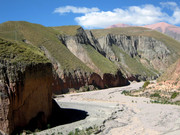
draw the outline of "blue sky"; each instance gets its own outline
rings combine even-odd
[[[166,22],[175,25],[180,26],[180,1],[178,0],[134,0],[0,0],[1,5],[0,12],[0,23],[7,21],[26,21],[41,24],[47,26],[51,26],[74,25],[80,25],[86,28],[105,28],[108,26],[119,23],[123,23],[131,25],[144,25],[151,24],[159,22]]]

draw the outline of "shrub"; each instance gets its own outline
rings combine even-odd
[[[130,95],[130,91],[128,91],[124,90],[124,92],[123,90],[121,94],[128,95]]]
[[[153,93],[155,94],[151,94],[150,97],[156,97],[160,98],[161,96],[160,97],[159,93]]]
[[[171,99],[173,99],[177,97],[178,94],[179,96],[179,93],[175,92],[173,92],[172,96],[171,94]]]
[[[144,85],[141,87],[145,88],[151,83],[149,81],[145,81]]]

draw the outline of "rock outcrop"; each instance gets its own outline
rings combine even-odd
[[[37,128],[41,129],[45,127],[50,116],[52,111],[52,84],[53,78],[52,65],[50,62],[38,48],[28,45],[21,43],[14,43],[0,39],[0,131],[6,134],[10,134],[19,132],[23,128],[27,128],[33,130]]]
[[[167,69],[170,64],[172,64],[171,60],[173,56],[173,52],[162,42],[152,37],[142,36],[130,36],[123,34],[112,34],[114,33],[101,34],[104,36],[94,36],[93,31],[85,31],[80,27],[77,31],[76,35],[60,35],[59,38],[70,51],[84,63],[94,71],[102,76],[101,72],[96,65],[89,56],[85,46],[91,45],[96,51],[100,53],[111,61],[115,64],[119,66],[119,68],[128,79],[133,80],[139,81],[140,80],[150,80],[155,79],[163,72]],[[100,31],[99,29],[99,33],[104,33]]]
[[[93,85],[99,88],[106,88],[111,87],[124,86],[129,84],[128,80],[124,77],[120,71],[117,71],[117,73],[115,75],[108,73],[103,74],[103,77],[102,77],[95,73],[91,74],[91,76],[89,78],[88,83],[89,85]]]
[[[52,67],[50,63],[44,64],[26,65],[22,64],[14,65],[5,61],[1,61],[0,66],[0,122],[0,129],[6,133],[9,134],[16,131],[29,125],[30,127],[34,126],[37,128],[43,128],[51,114],[52,108]]]
[[[118,35],[109,34],[105,36],[97,39],[101,47],[106,53],[106,55],[110,60],[115,61],[118,56],[115,53],[112,49],[111,47],[114,45],[115,45],[121,50],[128,54],[128,55],[132,57],[136,57],[136,56],[149,62],[149,65],[147,66],[151,66],[154,68],[160,70],[158,71],[163,71],[167,68],[169,59],[170,59],[170,50],[161,42],[151,37],[138,36],[134,36]]]
[[[79,27],[81,28],[77,29],[77,34],[75,36],[65,35],[60,35],[59,38],[70,51],[78,58],[89,67],[96,72],[99,72],[100,74],[100,70],[98,68],[89,57],[88,54],[88,52],[86,50],[83,46],[85,46],[91,44],[87,35],[83,29],[83,28]]]
[[[126,76],[126,77],[134,80],[138,80],[155,79],[162,73],[174,62],[170,61],[173,59],[174,55],[172,51],[162,42],[152,37],[140,36],[131,36],[119,34],[115,34],[109,33],[110,34],[105,34],[102,36],[96,36],[95,40],[98,47],[100,46],[101,50],[104,52],[106,57],[113,62],[117,64]],[[93,39],[95,38],[93,37],[87,36],[92,40]],[[138,71],[138,67],[141,67],[141,70]],[[98,32],[100,33],[100,29]],[[89,31],[86,32],[89,33]]]

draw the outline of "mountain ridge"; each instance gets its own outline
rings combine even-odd
[[[166,23],[167,22],[160,22],[158,23],[153,24],[142,26],[133,26],[129,25],[129,26],[126,24],[121,25],[115,24],[108,27],[106,28],[112,28],[125,27],[123,26],[130,27],[142,27],[158,31],[171,37],[178,41],[180,41],[180,27]]]

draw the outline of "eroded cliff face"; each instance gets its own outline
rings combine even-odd
[[[85,46],[91,44],[87,35],[83,29],[83,28],[79,27],[81,28],[77,29],[77,34],[74,36],[64,35],[60,35],[59,38],[70,51],[78,58],[90,68],[96,72],[99,72],[100,74],[100,70],[98,68],[89,57],[88,54],[88,52],[86,50],[83,46]]]
[[[151,37],[139,36],[130,36],[118,34],[108,34],[104,36],[101,36],[94,38],[94,36],[89,36],[92,34],[88,34],[89,39],[94,41],[95,42],[91,42],[94,47],[96,43],[98,47],[100,46],[104,53],[105,51],[105,55],[108,59],[117,64],[127,77],[131,80],[138,80],[155,79],[172,64],[172,60],[174,56],[172,51],[168,49],[166,45],[160,41],[157,40]],[[134,68],[138,68],[138,66],[144,67],[144,72],[142,69],[142,73],[136,69]],[[85,32],[88,33],[92,33],[89,31]],[[137,71],[132,71],[135,69]]]
[[[7,61],[1,60],[0,63],[0,129],[7,134],[9,134],[27,126],[39,128],[43,128],[51,114],[52,108],[52,79],[53,81],[52,67],[51,63],[37,64],[28,64],[28,65],[21,63],[12,64]]]
[[[121,71],[117,71],[117,73],[115,75],[108,73],[103,74],[103,77],[102,77],[95,73],[91,74],[91,76],[89,78],[88,83],[89,85],[93,85],[99,88],[106,88],[111,87],[124,86],[129,84],[128,80],[122,75]]]
[[[68,93],[71,88],[78,90],[79,89],[84,86],[87,86],[92,85],[96,87],[101,89],[109,87],[121,86],[128,85],[129,83],[127,79],[122,75],[121,71],[117,71],[117,72],[113,74],[109,73],[104,73],[99,74],[100,71],[96,73],[95,72],[91,72],[85,71],[82,69],[77,69],[71,70],[65,69],[67,70],[62,70],[61,65],[58,61],[53,58],[48,50],[43,46],[41,48],[45,53],[46,57],[50,60],[53,65],[54,69],[53,89],[53,91],[54,94],[59,94]],[[77,37],[69,37],[75,42]],[[80,43],[79,45],[78,41],[76,45],[75,43],[75,47],[77,45],[81,47],[82,47]],[[80,52],[83,53],[85,52]],[[90,59],[89,56],[88,58]],[[66,40],[68,40],[67,38]]]
[[[168,62],[170,59],[170,50],[161,42],[151,37],[138,36],[134,36],[118,35],[108,34],[108,35],[97,39],[101,47],[106,53],[108,58],[115,62],[117,56],[116,55],[112,49],[112,45],[115,45],[123,51],[127,53],[129,56],[134,57],[138,56],[139,58],[148,62],[148,66],[152,66],[152,67],[161,71],[163,71],[167,68],[169,64]]]

